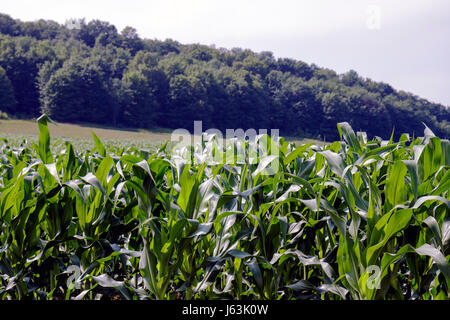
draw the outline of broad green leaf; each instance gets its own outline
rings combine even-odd
[[[374,264],[376,260],[380,254],[380,251],[393,236],[398,232],[402,230],[407,227],[411,219],[413,214],[412,210],[405,209],[403,210],[390,211],[393,213],[384,216],[379,220],[375,226],[375,230],[382,230],[383,237],[381,242],[378,243],[367,248],[366,255],[366,260],[368,265]],[[379,239],[381,235],[379,231],[378,233],[372,235],[371,244],[378,238]]]
[[[392,208],[399,204],[404,203],[406,199],[407,194],[405,184],[405,177],[407,170],[404,164],[400,161],[396,161],[391,168],[389,176],[386,183],[385,190],[385,194],[387,201],[391,206],[388,208]]]
[[[106,150],[102,142],[101,141],[94,132],[95,131],[91,131],[95,145],[99,153],[102,157],[106,157]]]
[[[341,122],[337,124],[337,125],[341,139],[344,138],[344,139],[350,146],[353,150],[359,154],[361,154],[361,146],[353,130],[349,124],[349,123],[345,122]]]
[[[39,142],[38,149],[39,155],[43,163],[48,164],[53,162],[53,157],[50,148],[50,136],[48,128],[48,123],[53,121],[45,114],[42,114],[37,120],[39,128],[40,133],[39,136]]]

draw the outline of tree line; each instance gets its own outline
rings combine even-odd
[[[425,100],[411,93],[397,90],[388,84],[361,77],[353,69],[341,75],[332,70],[289,58],[275,58],[271,51],[259,52],[238,48],[228,49],[198,44],[182,44],[171,39],[161,40],[140,38],[135,28],[126,27],[120,33],[114,25],[104,21],[79,19],[71,26],[47,20],[24,22],[0,13],[0,110],[14,117],[34,117],[44,112],[59,122],[85,122],[122,127],[152,128],[156,127],[193,129],[193,120],[203,120],[203,128],[217,128],[223,130],[227,128],[279,128],[281,135],[336,139],[336,122],[347,121],[356,129],[366,131],[369,136],[389,137],[394,129],[395,136],[405,133],[416,135],[423,133],[423,123],[444,139],[450,137],[450,111],[448,107]]]

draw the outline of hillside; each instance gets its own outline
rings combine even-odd
[[[256,52],[239,48],[227,49],[195,44],[184,44],[171,40],[141,39],[134,28],[128,26],[120,32],[110,23],[97,20],[89,21],[79,20],[69,27],[50,21],[23,22],[0,13],[0,110],[16,118],[30,118],[45,112],[58,122],[86,122],[117,127],[152,128],[156,127],[193,129],[193,120],[202,120],[204,129],[213,127],[223,130],[227,128],[279,128],[282,135],[308,137],[330,140],[337,138],[336,122],[348,121],[356,130],[364,130],[371,136],[389,137],[394,127],[396,138],[403,132],[418,136],[423,133],[423,122],[441,138],[450,138],[450,111],[448,107],[425,100],[411,93],[397,90],[388,84],[361,77],[353,69],[344,74],[293,59],[277,58],[270,52]]]

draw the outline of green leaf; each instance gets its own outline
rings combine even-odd
[[[105,274],[101,274],[103,275],[96,276],[92,276],[92,277],[100,286],[108,288],[114,288],[118,289],[127,300],[131,300],[132,298],[125,286],[123,282],[117,281],[112,278],[109,275]]]
[[[363,153],[362,152],[360,143],[357,138],[354,131],[353,130],[348,122],[341,122],[337,124],[337,125],[341,140],[343,137],[345,141],[350,145],[351,149],[359,154]]]
[[[438,243],[441,247],[443,246],[442,242],[442,238],[440,230],[439,225],[433,216],[428,216],[423,222],[424,224],[428,226],[433,233]]]
[[[259,290],[262,295],[264,285],[263,278],[261,271],[257,262],[256,258],[252,258],[247,264],[247,265],[255,280],[257,287]]]
[[[40,133],[39,135],[39,139],[38,152],[41,159],[44,164],[48,164],[53,162],[53,157],[50,148],[50,136],[48,128],[48,122],[52,122],[52,121],[46,114],[42,114],[37,120],[39,128]]]
[[[265,156],[262,160],[261,159],[256,170],[252,173],[252,177],[255,178],[266,170],[267,174],[269,175],[274,173],[273,169],[270,167],[269,166],[272,162],[276,160],[278,161],[279,157],[278,155],[267,155],[269,156]]]
[[[111,170],[114,164],[114,161],[109,155],[102,160],[95,173],[95,175],[100,183],[101,183],[102,187],[106,189],[107,185],[107,178],[108,174]]]
[[[385,193],[387,201],[390,205],[389,208],[393,208],[398,204],[404,203],[406,199],[407,194],[405,184],[405,177],[407,170],[404,164],[400,161],[396,161],[390,169],[390,174],[387,180],[385,187]]]
[[[414,196],[414,199],[417,199],[418,195],[418,185],[420,184],[419,180],[418,171],[417,160],[402,160],[405,165],[409,173],[409,175],[411,179],[411,188],[413,192]]]
[[[329,150],[326,150],[320,153],[325,157],[325,158],[332,172],[336,174],[339,177],[343,177],[344,173],[345,166],[345,162],[344,161],[340,155]]]
[[[50,164],[46,164],[45,167],[52,177],[57,181],[59,185],[61,185],[61,181],[60,181],[56,166],[55,162]]]
[[[285,286],[295,291],[311,291],[316,289],[314,285],[310,282],[306,280],[300,280],[293,284]]]
[[[210,223],[203,223],[199,224],[197,229],[193,234],[189,236],[189,238],[193,238],[194,237],[207,235],[212,229],[213,224],[212,222]]]
[[[188,218],[192,217],[193,210],[195,205],[195,201],[198,189],[198,182],[196,178],[192,176],[189,172],[189,167],[185,166],[181,174],[180,179],[180,184],[181,188],[180,193],[177,200],[177,203],[185,214],[186,214]]]
[[[226,253],[236,258],[244,259],[253,256],[250,254],[237,249],[232,249],[234,250],[230,250]]]
[[[83,180],[83,181],[96,188],[100,191],[106,196],[107,196],[106,192],[102,186],[98,179],[94,174],[90,173],[89,173],[85,176],[80,178]]]
[[[420,181],[424,183],[419,187],[419,193],[423,194],[424,193],[432,189],[431,181],[428,179],[436,172],[437,172],[441,165],[441,158],[442,152],[440,139],[436,137],[432,137],[422,151],[418,160],[418,172]]]
[[[375,264],[376,260],[380,254],[380,252],[389,240],[398,232],[402,230],[408,226],[414,212],[410,209],[396,210],[394,209],[391,213],[384,216],[379,220],[375,226],[375,228],[379,232],[372,232],[372,238],[370,243],[374,243],[381,236],[380,230],[382,230],[382,234],[384,234],[382,241],[378,243],[367,248],[366,257],[367,265]]]
[[[102,142],[101,141],[94,132],[95,131],[91,131],[95,145],[99,153],[102,157],[106,157],[106,150]]]
[[[313,143],[309,143],[298,147],[293,151],[288,154],[284,160],[284,165],[288,165],[290,163],[295,159],[296,159],[310,147],[314,144]]]
[[[448,286],[450,283],[450,268],[448,263],[445,257],[439,250],[432,246],[428,244],[425,244],[420,247],[414,250],[420,255],[423,255],[430,256],[437,265],[440,270],[444,275],[446,279]]]

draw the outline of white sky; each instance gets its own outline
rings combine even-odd
[[[63,23],[70,18],[100,19],[114,24],[120,32],[127,25],[137,28],[140,37],[162,39],[171,38],[182,43],[214,44],[218,47],[232,48],[236,47],[249,48],[255,51],[272,51],[276,57],[290,57],[336,70],[339,74],[354,68],[361,76],[389,83],[396,88],[411,92],[432,101],[450,105],[450,1],[445,0],[235,0],[73,0],[1,0],[0,11],[23,21],[31,21],[41,18],[54,20]],[[379,29],[369,29],[368,23],[377,17],[370,12],[370,6],[376,6],[380,11]]]

